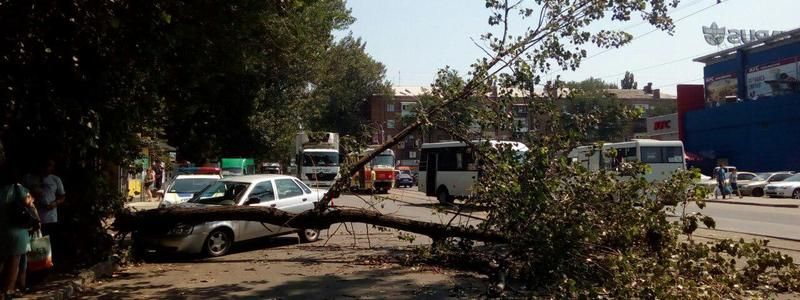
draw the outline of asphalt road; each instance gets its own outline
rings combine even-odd
[[[715,219],[717,229],[722,230],[739,232],[781,238],[800,240],[800,208],[789,208],[731,204],[723,203],[707,203],[707,206],[701,210],[694,204],[687,206],[687,211],[698,211]]]

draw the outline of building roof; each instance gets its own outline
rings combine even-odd
[[[734,57],[739,50],[747,52],[771,48],[768,46],[784,44],[799,41],[800,41],[800,28],[796,28],[764,39],[752,41],[738,46],[720,51],[696,58],[692,61],[708,64]]]
[[[420,96],[431,92],[431,87],[427,86],[393,86],[394,96]],[[529,91],[521,89],[514,88],[512,89],[500,89],[497,94],[504,94],[504,91],[509,91],[512,97],[525,97],[530,95]],[[538,88],[534,91],[539,95],[544,95],[544,89]],[[568,89],[564,88],[561,92],[568,92]]]
[[[643,91],[645,90],[637,89],[606,89],[607,93],[615,95],[619,99],[655,99],[653,93],[648,94]],[[659,91],[660,96],[656,99],[676,99],[676,96],[660,92]]]

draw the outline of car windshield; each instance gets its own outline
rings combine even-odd
[[[371,161],[371,166],[394,166],[394,157],[391,155],[381,154],[377,156]]]
[[[335,152],[319,152],[313,153],[304,153],[303,160],[303,166],[339,166],[339,154]]]
[[[195,195],[189,202],[202,204],[219,205],[235,205],[245,191],[247,190],[249,183],[234,182],[226,181],[216,181]]]
[[[212,178],[180,178],[176,179],[169,189],[167,193],[195,193],[200,191],[211,184],[218,179]]]
[[[781,181],[792,182],[800,182],[800,174],[796,174],[783,180]]]
[[[765,181],[767,180],[766,177],[761,177],[760,175],[756,175],[756,176],[749,180],[754,181]]]

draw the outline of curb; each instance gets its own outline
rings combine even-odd
[[[774,204],[766,203],[746,202],[742,201],[712,200],[704,200],[704,202],[711,203],[717,203],[730,204],[741,205],[762,206],[767,207],[790,208],[796,208],[800,207],[800,205],[796,204]]]
[[[730,230],[720,229],[706,229],[704,230],[718,231],[727,233],[742,234],[759,237],[785,241],[790,242],[795,242],[800,243],[800,239],[787,237],[783,237],[771,235],[755,233],[746,232]],[[792,249],[784,248],[788,250],[800,252],[800,249]],[[768,246],[771,247],[773,246]]]
[[[63,282],[54,282],[60,285],[52,290],[46,290],[30,295],[24,295],[21,299],[50,300],[63,300],[75,298],[78,293],[86,289],[90,284],[103,277],[110,277],[118,267],[116,260],[112,257],[105,261],[100,262],[87,269],[80,271],[78,275],[73,279],[67,280]]]

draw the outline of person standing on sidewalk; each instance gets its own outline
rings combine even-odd
[[[65,203],[65,190],[62,181],[58,176],[54,175],[55,167],[55,162],[48,158],[37,175],[28,174],[24,181],[26,186],[33,191],[33,195],[42,225],[41,230],[43,236],[50,236],[53,250],[53,261],[55,262],[57,257],[60,253],[60,247],[63,246],[60,239],[61,235],[58,216],[58,207]]]
[[[732,191],[734,191],[739,197],[741,200],[743,197],[737,184],[737,176],[738,174],[736,168],[732,168],[730,178],[729,180]],[[730,196],[733,197],[733,195]]]
[[[726,174],[723,164],[722,166],[721,162],[716,170],[716,178],[718,185],[719,190],[722,195],[722,198],[725,199],[726,193],[725,174]]]

